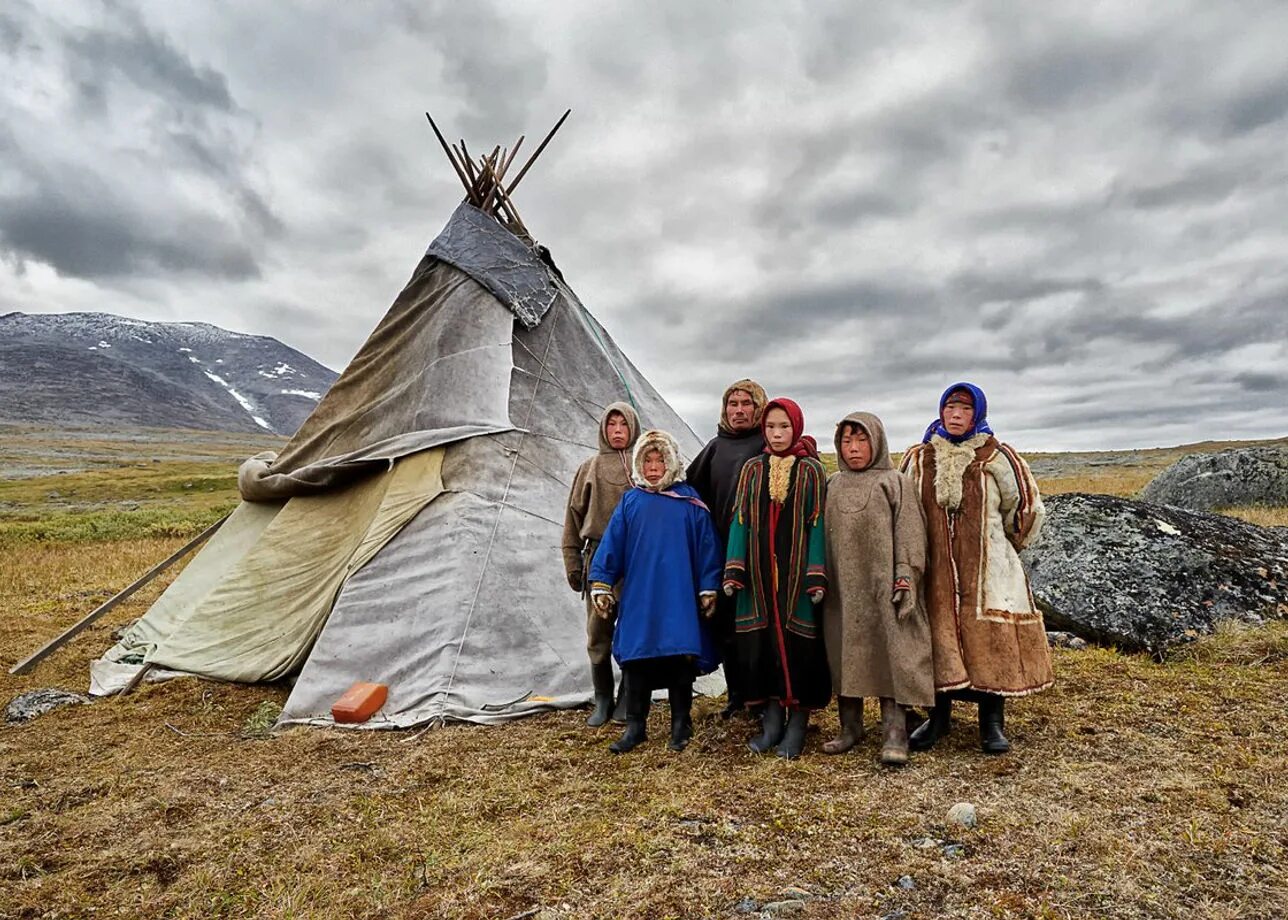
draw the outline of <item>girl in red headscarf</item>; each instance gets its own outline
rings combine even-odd
[[[763,707],[762,733],[748,744],[754,752],[765,753],[776,746],[779,757],[794,758],[802,754],[810,711],[828,705],[831,685],[818,608],[827,588],[823,518],[826,475],[813,438],[804,435],[804,416],[795,401],[779,398],[767,403],[760,422],[767,448],[743,466],[734,502],[724,578],[724,593],[737,596],[735,624],[737,655],[747,683],[747,704]]]

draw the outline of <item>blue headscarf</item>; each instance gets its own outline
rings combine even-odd
[[[975,385],[967,382],[959,382],[951,385],[941,395],[939,403],[939,416],[927,427],[921,443],[928,443],[933,436],[937,435],[953,443],[959,443],[981,433],[991,435],[993,432],[987,421],[987,399],[983,391]],[[942,424],[942,413],[950,395],[957,391],[965,391],[971,394],[974,408],[974,418],[972,427],[961,435],[951,435]]]

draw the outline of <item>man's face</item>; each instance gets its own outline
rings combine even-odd
[[[622,414],[617,412],[611,412],[608,417],[604,427],[606,439],[613,450],[624,450],[629,445],[630,437],[630,431],[629,426]]]
[[[755,426],[755,404],[750,394],[742,390],[734,390],[729,395],[725,405],[725,412],[726,424],[734,431],[744,431],[749,430]]]
[[[665,462],[658,450],[649,450],[644,456],[642,464],[642,470],[645,480],[652,486],[657,486],[664,476],[666,472]]]
[[[850,425],[843,431],[840,448],[841,456],[847,467],[853,471],[862,471],[870,465],[872,458],[871,442],[865,430],[859,427]]]
[[[783,409],[774,406],[766,416],[764,423],[764,433],[767,445],[775,452],[781,452],[790,447],[793,441],[792,425],[789,417]]]
[[[941,420],[946,430],[954,436],[961,436],[970,430],[973,424],[975,415],[973,405],[969,398],[961,395],[953,395],[947,400],[941,415]]]

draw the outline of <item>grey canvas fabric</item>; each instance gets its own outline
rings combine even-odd
[[[330,723],[329,708],[355,680],[387,683],[390,700],[366,728],[408,726],[443,720],[497,721],[544,709],[580,705],[590,698],[581,597],[566,585],[560,549],[566,498],[576,467],[597,449],[599,420],[606,405],[621,400],[635,406],[643,425],[675,434],[687,461],[701,447],[695,435],[635,368],[570,290],[543,250],[520,241],[494,221],[459,209],[375,332],[279,457],[249,460],[240,476],[244,498],[279,503],[285,499],[332,500],[342,518],[344,488],[419,452],[442,447],[442,489],[370,559],[347,575],[329,612],[309,636],[293,636],[294,646],[307,649],[281,723]],[[184,646],[186,639],[172,633],[149,637],[155,645]],[[699,683],[699,691],[716,693],[724,685],[717,674]],[[277,676],[276,671],[238,675],[247,681]],[[263,609],[264,622],[270,624],[278,611]],[[216,548],[213,542],[192,565]]]

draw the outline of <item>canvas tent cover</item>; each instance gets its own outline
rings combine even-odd
[[[368,727],[405,727],[441,720],[498,721],[539,710],[583,704],[590,696],[582,601],[565,583],[560,552],[564,508],[573,472],[597,447],[597,422],[606,404],[620,399],[635,405],[645,426],[671,430],[689,457],[701,446],[692,432],[632,365],[571,291],[543,248],[526,243],[466,202],[431,246],[385,318],[280,455],[251,458],[240,471],[243,503],[140,621],[92,667],[91,693],[117,692],[144,663],[154,666],[149,678],[188,673],[235,681],[269,680],[298,674],[282,715],[282,723],[328,723],[331,704],[357,679],[388,684],[389,700]],[[701,689],[717,693],[723,686],[716,674]]]

